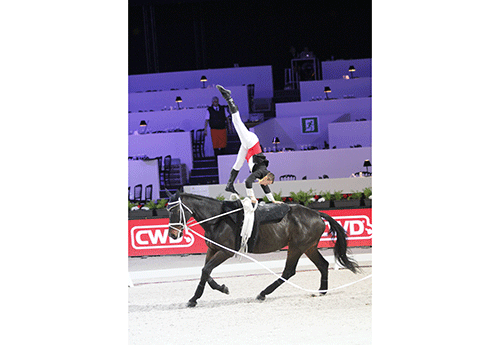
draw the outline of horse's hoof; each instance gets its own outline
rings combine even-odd
[[[259,294],[256,299],[262,301],[264,301],[266,297],[264,296],[266,295]]]
[[[223,294],[228,294],[229,296],[229,290],[223,283],[221,292],[225,293]]]
[[[196,301],[190,301],[187,303],[187,307],[190,308],[194,307],[198,304],[197,303]]]

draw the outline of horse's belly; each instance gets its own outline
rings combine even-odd
[[[260,227],[257,241],[253,249],[252,253],[267,253],[280,250],[288,245],[289,239],[289,232],[285,229],[280,227],[275,224],[267,224]]]

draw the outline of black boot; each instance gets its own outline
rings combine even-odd
[[[217,89],[221,92],[222,97],[225,99],[228,104],[229,109],[231,114],[238,112],[238,108],[231,96],[231,91],[229,90],[224,89],[221,85],[216,85]]]
[[[230,177],[226,186],[225,191],[237,194],[239,195],[239,194],[235,189],[233,184],[239,172],[238,170],[232,169],[230,175]]]

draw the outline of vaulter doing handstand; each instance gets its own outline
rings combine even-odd
[[[237,107],[231,96],[231,91],[225,89],[221,86],[217,85],[218,90],[220,91],[223,97],[227,102],[232,118],[233,123],[239,137],[241,144],[236,161],[231,169],[230,177],[225,190],[229,192],[238,194],[234,187],[234,182],[245,160],[247,161],[251,173],[245,181],[245,185],[247,194],[254,203],[257,202],[252,188],[252,184],[257,178],[267,198],[274,203],[282,203],[275,200],[268,185],[273,184],[275,175],[267,170],[269,163],[262,151],[258,138],[256,134],[248,130],[242,121]]]

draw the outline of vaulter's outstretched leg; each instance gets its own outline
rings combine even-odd
[[[250,132],[241,119],[240,114],[236,105],[231,95],[231,91],[225,89],[221,86],[217,84],[217,87],[221,93],[222,97],[225,99],[228,104],[229,109],[232,115],[232,121],[243,147],[247,150],[255,145],[259,141],[257,136],[252,132]]]
[[[248,149],[257,143],[258,139],[256,135],[248,130],[241,119],[238,108],[231,96],[231,91],[226,89],[219,85],[216,86],[227,103],[231,114],[232,114],[232,121],[241,142],[241,146],[238,153],[236,161],[232,168],[229,179],[225,188],[225,191],[238,194],[234,187],[234,183],[239,171],[244,163]]]

